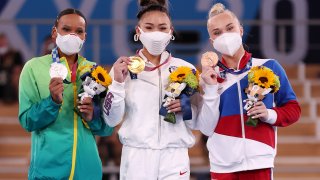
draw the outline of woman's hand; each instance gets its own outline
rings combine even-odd
[[[62,78],[59,78],[55,77],[50,80],[49,89],[52,99],[55,103],[60,104],[61,104],[63,99],[63,94],[62,96],[64,88],[63,86],[63,82]]]
[[[204,66],[202,66],[202,70],[201,77],[205,83],[205,84],[212,85],[216,85],[217,83],[217,79],[218,75],[217,74],[212,67]]]
[[[259,102],[256,102],[252,108],[247,112],[247,115],[250,116],[252,115],[252,118],[258,118],[262,121],[264,121],[268,120],[269,116],[268,117],[268,112],[266,107],[262,101],[257,101]]]
[[[78,102],[78,108],[81,113],[82,113],[82,117],[87,121],[91,121],[93,117],[94,106],[93,103],[92,98],[88,97],[85,97],[83,100]]]
[[[122,57],[118,58],[116,62],[115,62],[113,66],[114,70],[114,80],[120,83],[124,82],[125,78],[127,77],[128,71],[128,65],[130,65],[130,61],[129,57]]]
[[[181,107],[180,99],[174,99],[176,100],[172,100],[168,106],[166,108],[168,111],[168,113],[174,113],[181,112],[182,108]]]

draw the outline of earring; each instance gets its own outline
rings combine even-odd
[[[138,41],[139,40],[139,36],[140,35],[136,34],[134,36],[134,41]]]
[[[175,36],[173,34],[171,37],[171,40],[175,40]]]

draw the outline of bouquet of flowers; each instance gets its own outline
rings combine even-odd
[[[245,90],[246,95],[247,93],[248,99],[244,100],[245,104],[244,109],[247,111],[254,107],[255,103],[259,101],[263,100],[268,93],[274,93],[278,91],[280,87],[280,83],[279,78],[272,70],[264,66],[253,66],[248,73],[248,81],[249,85]],[[252,126],[257,126],[258,120],[257,118],[252,118],[252,116],[250,116],[246,122],[247,125]]]
[[[168,86],[165,91],[165,95],[163,103],[159,113],[160,115],[165,116],[164,120],[171,123],[175,124],[176,122],[176,118],[174,113],[173,112],[169,112],[165,109],[170,103],[171,101],[176,99],[176,98],[180,99],[181,106],[182,110],[183,120],[188,120],[192,119],[192,114],[191,107],[190,98],[193,94],[199,90],[199,75],[198,71],[189,67],[183,66],[179,67],[170,67],[174,70],[172,71],[169,77],[169,82]]]
[[[85,70],[89,69],[90,70],[81,75],[82,82],[83,80],[82,85],[79,91],[78,95],[80,102],[84,100],[84,98],[89,97],[94,99],[96,98],[95,97],[99,98],[99,97],[103,98],[106,94],[107,87],[111,84],[112,80],[112,79],[105,69],[103,67],[95,65],[96,66],[86,67],[85,66]],[[77,114],[81,116],[81,114],[78,108],[76,107],[75,106],[74,110]],[[87,127],[86,123],[83,121],[86,127]],[[96,99],[96,100],[100,100],[98,99]]]
[[[82,84],[81,93],[78,94],[78,98],[79,97],[81,101],[86,97],[88,97],[92,98],[96,95],[101,95],[99,94],[106,91],[108,86],[112,83],[112,79],[105,69],[103,67],[99,66],[93,66],[91,69],[91,71],[86,73],[81,76],[82,81],[83,80]]]

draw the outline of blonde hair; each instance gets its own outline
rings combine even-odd
[[[213,5],[208,14],[208,22],[209,20],[209,19],[217,15],[225,12],[229,13],[236,19],[240,26],[243,26],[240,23],[239,19],[238,18],[233,12],[228,9],[221,3],[217,3]]]
[[[228,11],[222,3],[217,3],[215,4],[214,4],[210,10],[208,15],[208,19],[209,19],[214,16],[224,12],[227,11]]]

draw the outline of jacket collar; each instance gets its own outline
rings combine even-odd
[[[240,60],[238,64],[237,70],[241,70],[241,69],[245,68],[252,55],[252,54],[247,52],[246,50],[245,53]],[[223,57],[221,61],[226,67],[230,68],[227,66],[227,64],[224,58]],[[222,70],[221,68],[220,70]]]

